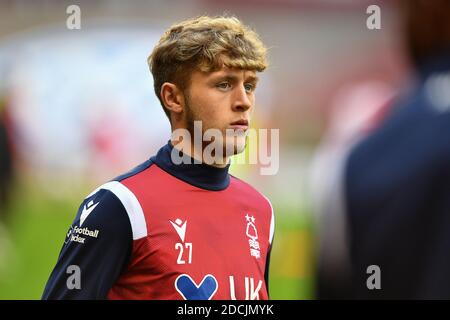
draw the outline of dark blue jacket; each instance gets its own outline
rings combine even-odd
[[[420,69],[420,81],[417,88],[410,96],[398,103],[393,114],[372,134],[356,146],[349,155],[345,173],[345,197],[350,249],[351,275],[351,295],[356,298],[404,298],[408,299],[437,298],[450,298],[450,53],[431,61]],[[381,290],[369,290],[366,285],[366,281],[369,276],[366,272],[368,265],[379,265],[381,272]]]

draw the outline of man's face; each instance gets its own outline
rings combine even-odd
[[[247,130],[249,129],[251,118],[253,112],[255,99],[254,95],[257,79],[255,71],[238,69],[232,69],[225,67],[221,69],[210,73],[206,73],[198,71],[192,73],[189,86],[185,95],[186,107],[185,119],[187,128],[193,133],[194,121],[202,121],[202,135],[209,129],[218,129],[222,134],[222,140],[224,153],[228,150],[232,151],[230,155],[242,152],[245,148]]]

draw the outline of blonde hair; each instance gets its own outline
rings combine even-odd
[[[267,50],[257,34],[234,17],[219,16],[217,17],[201,16],[174,24],[164,33],[148,58],[149,67],[154,79],[154,90],[165,112],[169,117],[169,113],[164,106],[160,94],[161,88],[164,82],[170,82],[176,84],[182,91],[189,86],[190,74],[194,71],[210,72],[218,70],[224,66],[228,67],[261,72],[267,68],[266,56]]]

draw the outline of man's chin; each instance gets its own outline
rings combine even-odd
[[[224,151],[228,157],[231,156],[239,154],[245,151],[246,145],[246,140],[245,138],[240,141],[242,139],[237,139],[239,140],[235,143],[227,144]]]

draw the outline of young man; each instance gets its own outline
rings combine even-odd
[[[235,18],[221,17],[215,18],[202,17],[182,22],[171,27],[162,37],[149,58],[149,63],[154,79],[154,89],[172,126],[172,139],[157,154],[130,172],[103,185],[88,196],[81,205],[44,292],[43,299],[268,299],[268,277],[269,259],[274,229],[274,218],[270,202],[249,185],[227,174],[229,156],[243,151],[255,101],[254,92],[257,80],[256,73],[266,69],[266,50],[256,34]],[[199,144],[194,142],[199,123],[204,137]],[[221,147],[210,153],[205,152],[212,143]]]

